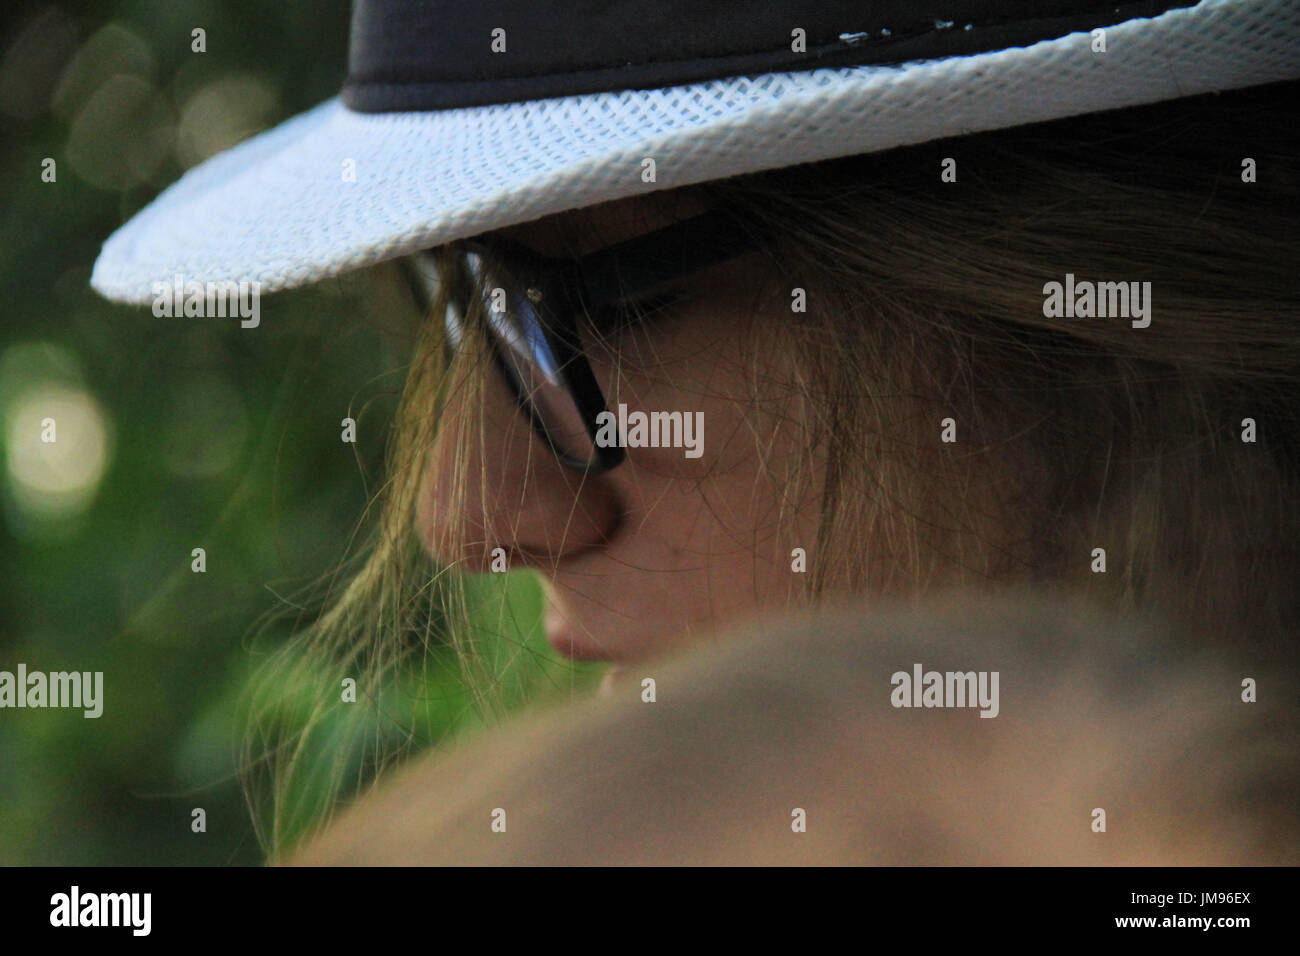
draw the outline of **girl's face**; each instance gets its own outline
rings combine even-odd
[[[682,447],[627,447],[625,462],[606,474],[587,478],[561,464],[533,431],[495,368],[489,374],[483,401],[475,389],[453,389],[438,442],[463,442],[459,467],[430,465],[422,479],[417,518],[422,540],[436,560],[470,571],[489,571],[493,550],[503,548],[510,568],[534,567],[553,583],[546,633],[554,648],[576,659],[624,662],[638,660],[758,611],[785,605],[802,590],[807,574],[792,570],[792,551],[801,547],[814,560],[819,464],[805,455],[805,419],[789,350],[778,345],[781,323],[791,321],[789,290],[775,287],[770,262],[757,253],[688,275],[677,287],[683,297],[644,324],[585,351],[611,411],[678,412],[702,427],[692,437],[700,454]],[[664,196],[605,204],[501,230],[500,234],[549,256],[582,254],[660,228],[698,208],[665,210]],[[444,446],[429,461],[454,461]]]

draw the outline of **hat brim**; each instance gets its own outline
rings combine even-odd
[[[768,169],[868,152],[964,134],[1293,78],[1300,73],[1300,0],[1205,0],[1198,5],[1106,27],[1106,53],[1093,52],[1091,35],[1078,33],[1020,48],[891,66],[867,66],[718,79],[658,90],[624,91],[421,113],[358,113],[333,99],[194,168],[109,238],[94,266],[91,285],[110,300],[150,303],[160,282],[258,282],[262,293],[295,287],[471,235],[610,200]],[[644,182],[642,161],[655,160],[655,182]]]

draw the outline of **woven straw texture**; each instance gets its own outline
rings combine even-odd
[[[1093,53],[1087,32],[993,53],[885,67],[856,67],[716,80],[659,90],[597,94],[431,113],[357,114],[333,99],[192,169],[107,241],[94,268],[91,285],[106,297],[135,304],[152,301],[154,282],[257,280],[263,292],[298,286],[444,242],[602,201],[765,169],[860,153],[962,134],[1300,76],[1300,0],[1207,0],[1197,6],[1107,28],[1105,54]],[[641,179],[643,157],[654,157],[658,181],[649,185]],[[344,160],[355,161],[355,182],[343,181]]]

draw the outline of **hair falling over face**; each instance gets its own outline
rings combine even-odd
[[[760,479],[779,486],[776,528],[796,511],[815,528],[808,574],[779,599],[790,606],[856,599],[911,602],[953,587],[976,593],[1031,586],[1085,600],[1109,613],[1165,622],[1176,636],[1170,654],[1244,652],[1271,659],[1297,633],[1300,329],[1291,319],[1300,300],[1294,270],[1300,251],[1293,214],[1300,196],[1292,159],[1300,149],[1286,85],[1009,130],[685,187],[673,197],[729,209],[759,238],[778,289],[804,289],[809,308],[754,327],[767,341],[737,338],[734,352],[748,364],[750,421],[792,419],[799,438],[772,455],[771,427],[750,427]],[[469,697],[488,721],[505,711],[499,661],[483,657],[466,620],[492,616],[463,567],[432,565],[414,526],[422,475],[435,470],[456,499],[443,504],[472,525],[461,537],[482,537],[494,524],[486,506],[496,476],[473,450],[492,437],[482,414],[442,415],[449,402],[478,409],[492,378],[491,360],[473,335],[448,352],[441,300],[423,327],[396,424],[371,548],[325,612],[269,665],[253,711],[247,758],[250,801],[273,859],[322,826],[344,799],[368,787],[379,772],[431,742],[384,717],[392,701],[376,691],[350,725],[333,722],[337,696],[319,674],[350,673],[368,688],[387,688],[435,648],[453,647]],[[1150,281],[1155,303],[1150,324],[1044,316],[1043,284],[1067,274]],[[1266,190],[1239,181],[1241,157],[1223,144],[1239,144],[1273,180]],[[267,702],[284,686],[328,688],[293,709]],[[958,182],[936,189],[944,157],[957,157]],[[951,446],[934,440],[944,418],[958,422],[960,440]],[[1092,573],[1088,557],[1104,543],[1109,571]],[[330,782],[303,799],[303,775],[324,775]],[[770,375],[772,353],[794,357],[777,380]],[[1246,418],[1259,422],[1259,443],[1240,440]],[[619,343],[594,343],[617,371]],[[1263,755],[1243,773],[1276,776]],[[814,473],[819,487],[791,489]]]

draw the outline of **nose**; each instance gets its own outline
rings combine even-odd
[[[462,376],[451,389],[421,481],[416,520],[424,546],[438,562],[472,572],[490,571],[495,549],[504,549],[509,567],[551,568],[607,544],[615,535],[622,511],[616,487],[608,476],[588,477],[563,465],[535,431],[497,369],[487,362],[481,388],[465,387],[470,380]]]

